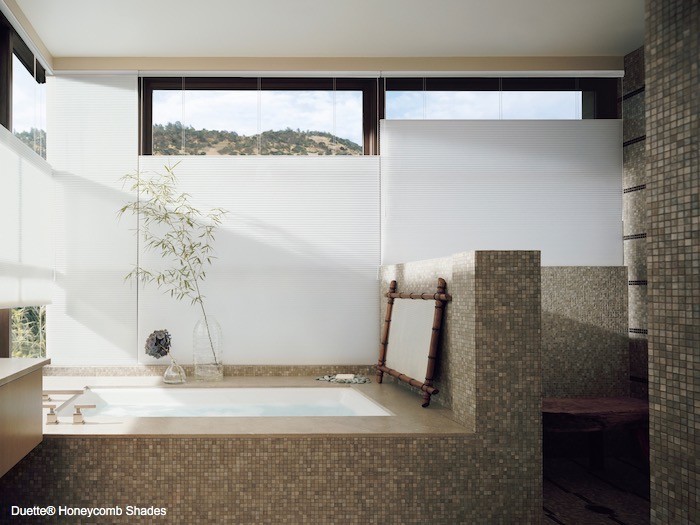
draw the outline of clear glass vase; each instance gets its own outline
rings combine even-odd
[[[196,324],[193,331],[194,371],[196,381],[221,381],[223,378],[223,365],[222,361],[223,343],[222,329],[216,319],[212,316],[203,316]]]
[[[184,369],[179,365],[175,361],[171,356],[171,363],[166,370],[163,376],[164,383],[171,384],[181,384],[186,382],[186,375]]]

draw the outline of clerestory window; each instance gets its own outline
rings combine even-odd
[[[291,78],[147,78],[142,80],[142,125],[141,148],[143,154],[162,155],[360,155],[372,153],[376,114],[369,106],[375,97],[376,84],[370,79]]]
[[[46,159],[46,93],[45,89],[46,75],[45,69],[6,18],[0,12],[0,125],[11,131],[23,142],[39,155]]]
[[[263,78],[145,78],[141,79],[141,153],[147,155],[363,155],[378,153],[378,124],[380,119],[569,119],[618,118],[617,88],[619,81],[614,78]]]

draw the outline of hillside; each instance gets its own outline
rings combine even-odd
[[[362,147],[354,142],[334,136],[328,132],[292,130],[266,131],[262,133],[248,136],[233,132],[201,129],[197,130],[191,127],[184,128],[185,146],[182,150],[183,125],[179,122],[162,125],[158,124],[153,126],[153,155],[160,155],[286,155],[362,155]]]

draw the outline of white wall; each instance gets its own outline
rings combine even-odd
[[[539,121],[383,121],[381,130],[382,174],[382,263],[389,264],[439,257],[470,250],[541,250],[543,266],[622,266],[622,147],[621,120]]]

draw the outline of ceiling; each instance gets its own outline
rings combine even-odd
[[[644,0],[245,0],[15,0],[53,57],[387,57],[622,56],[642,45],[644,33]]]

